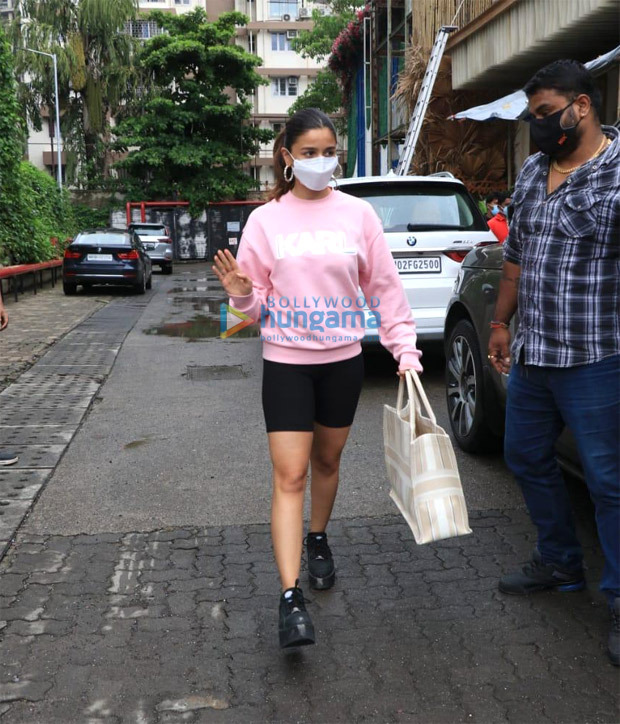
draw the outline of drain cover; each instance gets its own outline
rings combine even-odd
[[[225,379],[235,379],[242,378],[247,376],[243,369],[242,365],[215,365],[209,366],[187,365],[187,378],[191,381],[203,381]]]

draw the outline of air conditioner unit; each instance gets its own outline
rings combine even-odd
[[[287,31],[286,32],[286,38],[290,40],[290,39],[294,39],[298,37],[298,31],[294,30],[289,30]]]
[[[281,16],[282,21],[287,22],[291,21],[291,15],[287,13]]]
[[[312,12],[310,8],[306,7],[302,7],[298,8],[298,19],[310,19],[312,16]]]

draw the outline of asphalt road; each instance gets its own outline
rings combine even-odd
[[[218,282],[205,264],[178,267],[173,276],[156,275],[147,307],[124,342],[111,373],[89,413],[26,524],[26,532],[60,534],[155,530],[166,526],[264,523],[269,520],[270,492],[270,468],[260,400],[261,352],[258,338],[219,339],[219,303],[225,298]],[[395,363],[383,349],[366,354],[366,379],[358,411],[342,463],[340,489],[333,518],[376,517],[397,512],[388,496],[382,445],[382,405],[395,403],[397,388]],[[472,456],[456,450],[467,500],[471,510],[522,508],[521,497],[500,455]],[[448,427],[443,384],[443,355],[439,344],[423,344],[424,386],[441,425]]]

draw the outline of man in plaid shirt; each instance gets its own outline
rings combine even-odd
[[[613,664],[620,665],[620,221],[620,142],[617,128],[600,125],[601,97],[588,70],[577,61],[559,60],[540,70],[525,86],[531,135],[540,152],[527,159],[519,176],[513,198],[514,215],[504,250],[504,265],[489,345],[489,358],[498,372],[509,373],[505,443],[505,460],[521,486],[531,518],[538,529],[538,542],[532,558],[520,571],[503,576],[499,585],[501,592],[520,595],[551,589],[571,591],[585,588],[581,548],[577,538],[568,493],[555,457],[554,446],[565,425],[570,429],[576,441],[590,494],[595,506],[599,538],[606,561],[600,586],[609,603],[612,624],[608,639],[608,653]],[[518,310],[519,326],[510,350],[509,321]]]

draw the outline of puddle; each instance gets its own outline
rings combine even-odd
[[[218,301],[217,306],[218,315],[216,318],[209,316],[199,314],[187,321],[183,322],[172,322],[149,328],[144,330],[144,334],[184,338],[188,340],[193,340],[207,338],[220,337],[219,301]],[[244,328],[234,335],[234,338],[247,338],[259,336],[259,328],[256,326],[249,326]]]
[[[150,442],[150,440],[146,439],[138,439],[133,441],[132,441],[124,445],[124,449],[131,449],[139,447]]]
[[[236,379],[248,376],[241,365],[218,365],[210,366],[188,365],[186,375],[190,381],[203,381],[227,379]]]
[[[175,294],[191,292],[205,292],[210,291],[208,286],[201,286],[187,287],[174,287],[168,290],[168,294]]]
[[[227,298],[219,298],[208,296],[200,296],[196,297],[174,297],[171,301],[172,305],[179,306],[190,304],[195,311],[208,313],[219,317],[221,304],[227,302]]]

